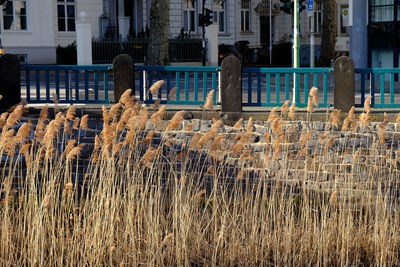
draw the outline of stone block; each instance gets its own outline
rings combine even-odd
[[[221,100],[222,112],[242,112],[242,99],[241,68],[241,64],[239,59],[235,56],[232,55],[225,58],[222,62],[221,67],[222,67],[221,74]]]
[[[355,103],[355,69],[353,60],[346,56],[342,56],[337,59],[334,64],[334,105],[335,109],[339,109],[343,112],[348,112]]]
[[[134,88],[134,76],[133,61],[132,57],[126,54],[121,54],[114,58],[113,63],[114,85],[114,103],[118,102],[122,94],[128,89],[132,89],[132,94],[135,95]]]

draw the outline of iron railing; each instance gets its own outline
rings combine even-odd
[[[145,38],[137,38],[133,39],[129,39],[124,41],[119,39],[101,39],[99,40],[93,39],[92,44],[92,56],[94,64],[111,64],[115,57],[120,54],[127,54],[131,56],[135,63],[144,63],[148,47],[149,39]],[[202,42],[201,39],[182,38],[178,39],[169,39],[169,56],[171,62],[192,62],[201,61]]]
[[[21,65],[21,95],[26,98],[27,103],[49,103],[53,102],[55,97],[59,103],[109,103],[109,74],[111,65],[91,65],[87,66],[63,65]]]

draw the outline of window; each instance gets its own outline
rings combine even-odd
[[[370,0],[370,13],[371,11],[370,17],[372,22],[384,22],[393,21],[394,19],[394,0]]]
[[[74,32],[75,30],[75,0],[57,0],[58,2],[57,8],[58,20],[58,31],[61,32]]]
[[[184,31],[187,32],[195,32],[197,27],[196,26],[196,4],[197,6],[196,0],[184,0],[183,14],[184,22]]]
[[[241,3],[241,31],[250,31],[250,0],[242,0]]]
[[[314,2],[314,29],[313,29],[315,34],[321,34],[322,30],[323,17],[322,14],[322,3],[320,2]],[[312,17],[309,17],[309,26],[310,32],[312,32],[311,25],[311,21]]]
[[[226,9],[225,11],[227,4],[226,6],[225,0],[213,0],[213,18],[214,22],[217,22],[219,26],[219,32],[221,33],[225,33],[226,31]]]
[[[4,30],[27,30],[27,18],[26,1],[24,0],[11,0],[3,4],[3,20]]]

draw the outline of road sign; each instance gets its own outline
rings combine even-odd
[[[314,1],[312,0],[308,0],[307,3],[307,11],[313,11],[314,10],[313,5]]]

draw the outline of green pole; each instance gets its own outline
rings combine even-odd
[[[293,42],[293,53],[294,57],[293,62],[293,68],[299,68],[300,61],[299,52],[299,46],[300,48],[299,41],[299,19],[298,4],[298,0],[294,0],[294,7],[293,11],[294,15],[294,30],[293,37],[294,41]],[[299,98],[297,84],[298,78],[296,73],[294,73],[293,78],[294,76],[293,95],[293,102],[299,102]]]

